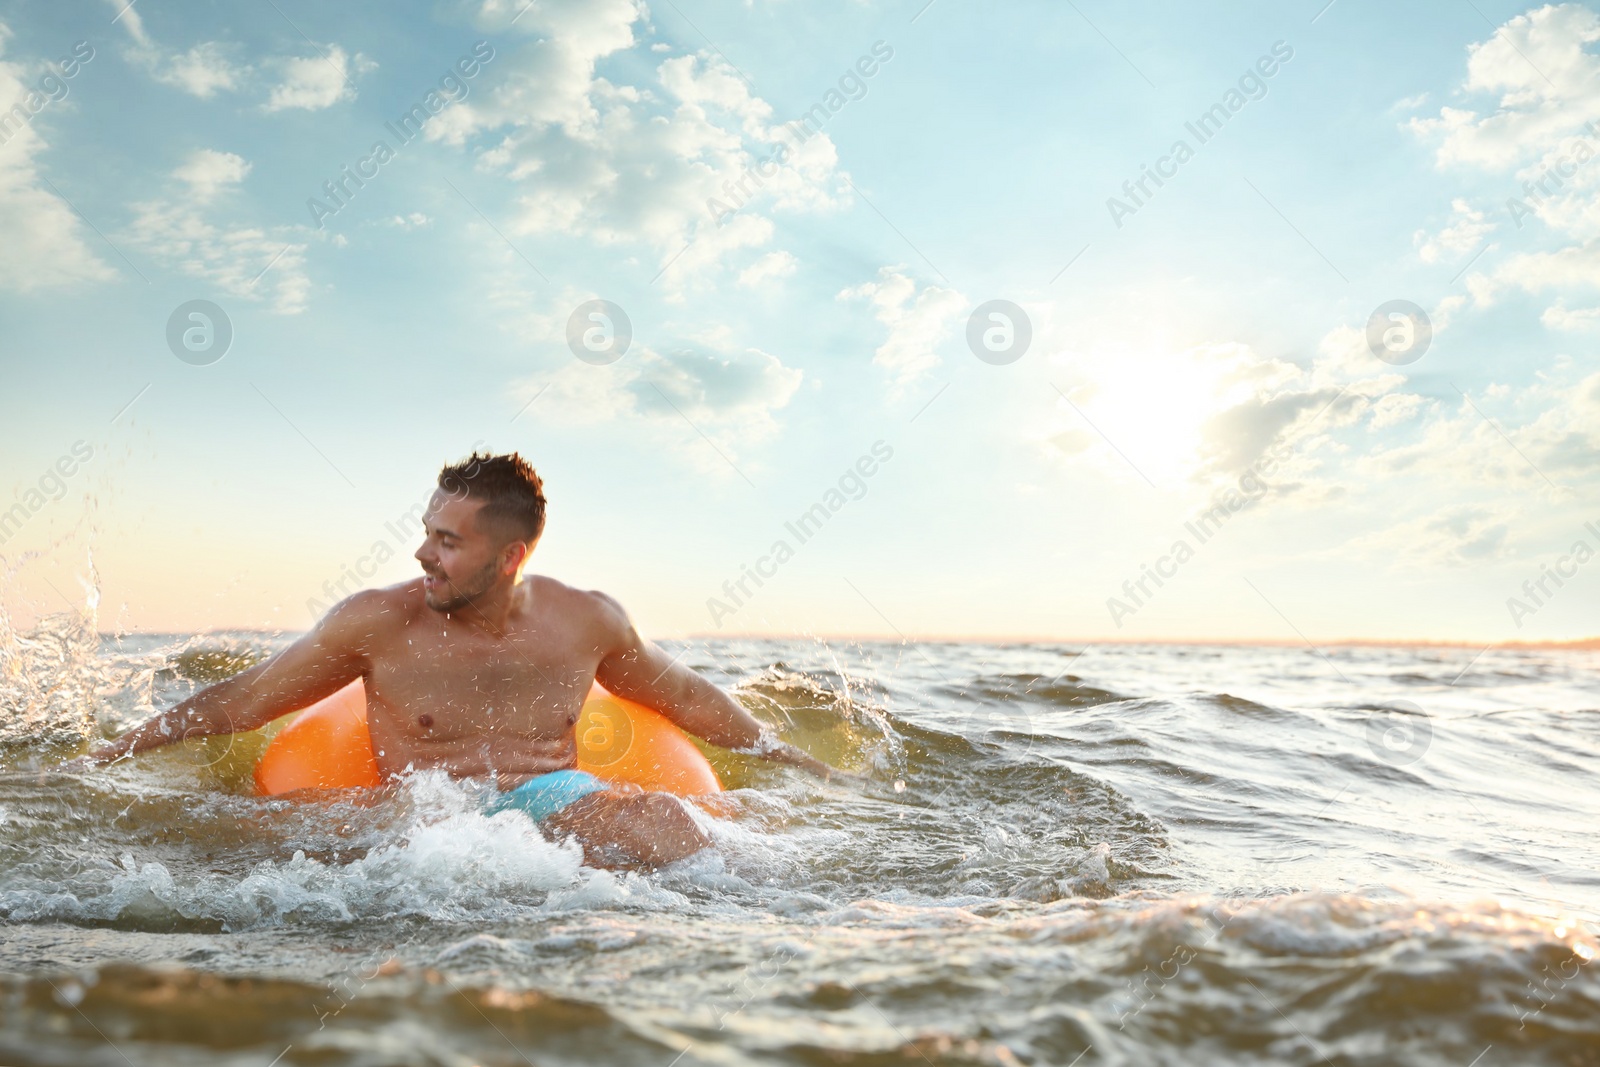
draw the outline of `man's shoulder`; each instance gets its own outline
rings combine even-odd
[[[580,589],[544,575],[535,575],[524,578],[533,602],[547,605],[569,618],[578,619],[610,629],[626,623],[626,613],[614,598],[600,591]]]
[[[425,605],[422,579],[414,579],[391,586],[358,591],[335,605],[324,619],[324,623],[346,627],[355,627],[372,632],[406,624]]]

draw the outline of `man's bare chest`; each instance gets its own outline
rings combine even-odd
[[[369,702],[394,728],[411,735],[440,740],[478,733],[557,737],[572,727],[594,675],[598,655],[557,639],[540,641],[535,639],[464,641],[429,635],[412,635],[373,656],[368,677]]]

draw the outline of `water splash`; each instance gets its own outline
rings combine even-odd
[[[0,745],[82,742],[97,730],[97,697],[107,677],[98,656],[97,613],[100,599],[98,579],[91,550],[89,554],[84,606],[71,611],[46,615],[25,633],[18,630],[5,606],[0,601]],[[0,586],[12,586],[20,569],[33,557],[25,555],[5,570]]]

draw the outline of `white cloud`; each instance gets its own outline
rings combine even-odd
[[[722,61],[686,54],[663,59],[640,84],[623,84],[595,74],[599,61],[636,45],[648,11],[638,0],[556,0],[525,9],[514,29],[537,39],[503,47],[494,60],[495,84],[430,123],[425,136],[456,145],[481,138],[480,165],[506,175],[519,189],[510,226],[517,234],[578,236],[606,244],[642,243],[654,251],[668,292],[706,279],[732,254],[771,241],[770,212],[827,210],[848,201],[831,140],[821,133],[801,142],[773,118],[773,108]],[[502,30],[522,6],[490,1],[479,8],[479,24]]]
[[[803,371],[786,366],[777,357],[754,348],[729,353],[697,345],[678,348],[659,355],[647,349],[641,351],[637,378],[627,386],[636,411],[665,420],[685,416],[692,421],[732,427],[742,441],[763,440],[778,428],[772,412],[786,406],[803,380]]]
[[[1474,275],[1468,283],[1477,305],[1485,306],[1493,302],[1505,288],[1514,287],[1530,293],[1552,288],[1561,289],[1600,289],[1600,241],[1592,241],[1547,252],[1526,253],[1512,257],[1487,275]]]
[[[198,149],[172,173],[173,177],[188,184],[195,197],[201,201],[210,201],[222,189],[242,182],[251,170],[252,165],[236,154],[209,149]]]
[[[236,91],[250,68],[233,65],[218,42],[201,42],[185,53],[174,55],[165,60],[156,59],[154,76],[158,82],[179,88],[201,99],[209,99],[219,91]]]
[[[538,396],[528,416],[575,426],[623,422],[642,423],[663,445],[682,454],[702,470],[718,475],[734,476],[723,457],[736,461],[751,447],[772,437],[780,428],[777,414],[791,402],[805,374],[764,350],[738,345],[725,325],[696,332],[678,332],[679,342],[657,348],[635,340],[618,362],[597,366],[581,362],[568,353],[566,331],[571,311],[594,295],[568,289],[542,312],[524,313],[516,332],[523,342],[561,353],[556,371],[519,382],[513,389],[520,405]],[[509,288],[490,292],[489,300],[509,306],[519,302],[526,308],[525,293]]]
[[[1575,379],[1569,364],[1523,388],[1489,387],[1476,397],[1463,395],[1457,404],[1438,406],[1414,440],[1386,449],[1375,449],[1352,464],[1352,477],[1380,480],[1407,473],[1425,484],[1448,485],[1458,489],[1471,484],[1485,501],[1493,490],[1513,494],[1510,499],[1525,502],[1527,492],[1565,494],[1558,486],[1600,475],[1600,372]]]
[[[1482,239],[1496,228],[1495,222],[1486,218],[1484,212],[1473,209],[1465,199],[1458,198],[1452,201],[1452,220],[1438,234],[1430,236],[1425,230],[1417,230],[1413,240],[1424,263],[1438,262],[1444,256],[1458,256],[1477,249]]]
[[[1441,166],[1464,164],[1504,171],[1531,153],[1542,154],[1590,120],[1600,118],[1600,87],[1594,80],[1600,72],[1600,59],[1583,47],[1600,40],[1600,15],[1579,4],[1548,5],[1510,19],[1489,38],[1470,47],[1465,89],[1470,93],[1499,95],[1496,106],[1486,114],[1460,108],[1443,107],[1437,118],[1415,118],[1407,124],[1415,133],[1437,142],[1437,159]]]
[[[738,280],[739,285],[750,288],[760,288],[769,280],[793,276],[797,267],[797,261],[791,253],[779,250],[764,255],[740,273]]]
[[[19,123],[15,110],[6,113],[6,143],[0,147],[0,245],[6,252],[0,259],[0,289],[19,292],[70,286],[81,282],[107,280],[116,274],[89,246],[90,234],[70,206],[46,185],[38,163],[47,146],[37,127],[46,118],[48,103],[26,123]],[[24,81],[26,70],[21,64],[0,60],[0,101],[24,101],[33,88]],[[0,51],[11,34],[8,27],[0,22]]]
[[[127,0],[107,0],[108,5],[114,11],[113,20],[120,23],[136,44],[147,45],[151,42],[142,25],[142,19],[134,3]]]
[[[396,215],[382,221],[382,225],[409,231],[415,229],[428,227],[432,225],[433,220],[425,214],[420,212],[412,212],[405,215]]]
[[[289,315],[304,310],[311,285],[305,271],[305,243],[297,243],[302,233],[297,227],[267,228],[211,221],[204,212],[217,190],[243,180],[251,164],[229,153],[201,149],[172,172],[172,177],[186,186],[185,192],[132,205],[134,217],[123,238],[153,259],[189,277],[201,279],[225,293],[242,299],[270,301],[274,311]]]
[[[376,68],[376,63],[358,53],[351,57],[340,45],[314,46],[319,49],[316,56],[289,58],[279,61],[283,80],[271,90],[263,110],[274,112],[289,109],[318,110],[327,108],[344,99],[354,99],[355,91],[351,80],[352,74],[362,74]]]
[[[787,406],[803,379],[803,373],[760,349],[726,350],[703,344],[691,344],[663,352],[640,346],[631,349],[619,363],[596,367],[573,360],[546,382],[526,382],[518,390],[529,399],[548,384],[534,412],[541,419],[578,425],[642,420],[656,437],[692,461],[699,469],[716,474],[732,474],[726,463],[737,462],[747,449],[773,436],[780,427],[775,413]]]
[[[358,53],[352,56],[339,44],[313,45],[315,55],[267,57],[255,65],[234,60],[227,45],[216,41],[197,42],[184,53],[164,47],[147,33],[137,8],[123,0],[107,0],[119,14],[117,19],[132,41],[125,52],[130,62],[146,70],[155,81],[208,101],[220,92],[267,92],[263,110],[271,112],[293,109],[320,110],[355,96],[353,78],[377,68],[377,63]],[[276,84],[263,88],[262,81],[268,75],[276,75]]]
[[[1571,309],[1558,305],[1546,309],[1541,316],[1541,322],[1549,328],[1566,331],[1577,331],[1593,329],[1600,324],[1600,307]]]
[[[1519,231],[1535,217],[1557,238],[1571,242],[1561,247],[1519,254],[1470,275],[1465,284],[1475,307],[1489,307],[1507,290],[1561,294],[1541,315],[1542,324],[1557,331],[1586,329],[1597,315],[1585,308],[1569,310],[1567,297],[1600,289],[1600,75],[1600,56],[1588,49],[1600,41],[1600,15],[1586,7],[1571,3],[1544,6],[1507,20],[1491,37],[1470,47],[1464,93],[1496,96],[1493,109],[1442,108],[1437,118],[1413,120],[1411,129],[1435,142],[1440,166],[1470,166],[1494,172],[1511,172],[1505,208]],[[1462,256],[1479,245],[1496,224],[1460,199],[1454,201],[1452,221],[1436,236],[1416,233],[1419,255],[1426,263]]]
[[[873,362],[889,371],[897,392],[939,364],[938,348],[949,338],[967,306],[967,300],[957,291],[926,284],[919,292],[914,280],[898,268],[883,267],[877,280],[843,290],[838,295],[840,299],[866,299],[872,304],[876,319],[888,329],[888,336],[874,351]]]
[[[1384,429],[1413,420],[1423,409],[1425,401],[1423,397],[1415,394],[1391,393],[1378,398],[1373,407],[1369,426],[1373,429]]]
[[[1382,559],[1391,565],[1411,567],[1454,567],[1479,565],[1511,556],[1509,536],[1517,510],[1504,505],[1491,506],[1451,504],[1352,538],[1341,547],[1340,555]]]

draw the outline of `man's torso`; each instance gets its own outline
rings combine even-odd
[[[532,776],[576,765],[574,727],[600,661],[610,652],[611,634],[597,596],[536,575],[518,585],[518,605],[501,636],[426,607],[418,581],[381,591],[367,650],[368,724],[379,769],[386,777],[411,767],[443,769],[455,777],[495,777],[500,789],[511,789]]]

